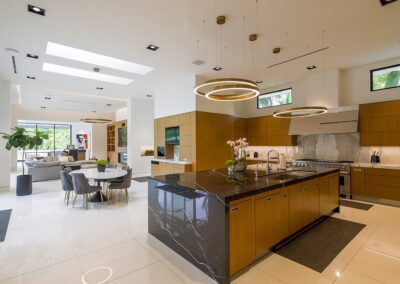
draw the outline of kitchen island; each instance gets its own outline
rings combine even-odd
[[[251,170],[241,173],[229,173],[224,169],[149,177],[148,186],[148,232],[207,274],[218,283],[229,283],[232,276],[245,269],[275,246],[297,235],[316,221],[339,209],[339,177],[337,169],[331,169],[314,167],[297,169],[293,168],[283,171],[275,171],[268,174]]]

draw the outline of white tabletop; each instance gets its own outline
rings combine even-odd
[[[83,173],[87,179],[104,180],[106,180],[118,178],[126,175],[128,173],[122,169],[118,169],[106,168],[105,172],[98,172],[97,168],[87,168],[89,169],[85,169],[75,170],[71,172],[74,173]]]

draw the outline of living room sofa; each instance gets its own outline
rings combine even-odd
[[[27,174],[32,176],[32,181],[34,182],[50,180],[60,179],[60,170],[66,167],[72,167],[73,169],[82,168],[87,168],[96,167],[95,160],[88,160],[74,161],[69,156],[67,160],[66,157],[45,157],[42,159],[31,158],[24,161],[27,168]]]

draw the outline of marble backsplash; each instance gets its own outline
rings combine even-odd
[[[255,151],[259,152],[259,157],[266,158],[268,150],[274,149],[286,155],[288,160],[303,158],[312,158],[328,160],[350,160],[355,162],[364,163],[370,162],[370,157],[374,150],[375,151],[380,152],[381,159],[381,163],[392,164],[400,164],[400,147],[361,147],[358,133],[352,134],[330,134],[310,135],[298,136],[298,146],[249,146],[250,154],[252,158]]]

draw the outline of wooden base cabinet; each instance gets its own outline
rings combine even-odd
[[[151,176],[164,175],[178,173],[190,172],[191,170],[191,165],[189,164],[172,163],[168,162],[162,162],[152,161],[151,164]]]
[[[279,193],[261,195],[256,199],[254,201],[254,243],[255,255],[258,255],[264,252],[280,241],[288,236],[288,195],[286,191],[281,193],[279,189]]]
[[[313,180],[305,182],[289,187],[288,191],[289,193],[289,234],[292,234],[309,224],[315,220],[320,216],[320,201],[318,179],[313,179]]]
[[[253,222],[250,220],[253,220],[253,201],[250,197],[249,199],[242,201],[238,203],[231,204],[229,209],[230,211],[230,269],[231,276],[251,263],[253,258],[253,249],[252,251],[253,243]]]
[[[366,195],[365,178],[365,169],[360,167],[352,167],[351,170],[351,185],[352,195],[364,196]]]

